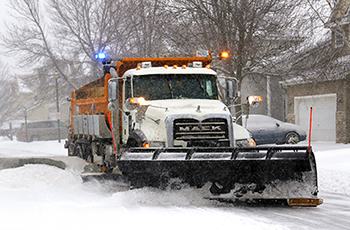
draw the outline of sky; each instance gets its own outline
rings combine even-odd
[[[6,13],[6,4],[8,0],[1,0],[0,3],[0,10],[1,24],[2,26],[2,20],[4,17]]]
[[[8,9],[7,4],[8,0],[0,0],[0,32],[5,32],[4,21],[5,19],[9,17],[8,14]]]
[[[6,32],[4,21],[10,19],[9,16],[8,11],[9,9],[7,5],[8,1],[9,0],[0,0],[0,33],[2,33],[2,34]],[[10,65],[12,59],[9,59],[7,56],[5,59],[5,54],[3,49],[0,46],[0,60],[4,63]]]

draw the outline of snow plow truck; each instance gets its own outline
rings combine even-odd
[[[103,59],[104,76],[72,92],[70,133],[65,145],[69,156],[77,156],[99,166],[104,174],[115,174],[123,177],[133,189],[148,186],[163,188],[171,183],[181,183],[200,188],[208,188],[208,195],[210,199],[263,202],[285,201],[289,206],[317,206],[323,202],[318,197],[316,163],[311,147],[287,146],[256,147],[247,130],[235,123],[228,107],[219,100],[217,73],[210,68],[211,58],[211,51],[196,51],[195,57],[129,58],[114,61]],[[228,97],[234,97],[234,79],[226,79]]]

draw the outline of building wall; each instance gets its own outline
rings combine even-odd
[[[41,104],[35,107],[31,108],[27,110],[27,119],[31,121],[40,120],[48,120],[49,118],[49,111],[47,107],[46,106]]]
[[[350,143],[350,104],[350,100],[348,100],[350,95],[349,88],[349,78],[347,79],[335,80],[331,81],[317,82],[289,85],[287,87],[287,121],[295,124],[294,97],[308,96],[328,94],[337,94],[336,109],[336,143]]]

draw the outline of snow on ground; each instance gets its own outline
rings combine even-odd
[[[321,191],[332,192],[342,194],[350,195],[350,145],[341,144],[319,143],[315,143],[314,148],[317,166],[318,171],[319,183],[319,190]]]
[[[78,171],[61,169],[46,165],[26,165],[22,167],[0,170],[0,229],[74,229],[121,228],[125,227],[133,229],[140,228],[165,229],[214,229],[227,228],[250,229],[294,229],[297,223],[287,223],[283,221],[276,221],[272,218],[263,215],[252,218],[252,210],[245,208],[238,208],[204,199],[198,191],[192,188],[187,188],[180,190],[161,190],[148,188],[129,190],[116,186],[115,182],[100,183],[95,181],[83,183]],[[346,145],[330,143],[314,143],[313,146],[317,162],[319,177],[319,188],[321,192],[331,192],[350,195],[350,146]],[[0,157],[49,156],[67,156],[67,151],[63,148],[64,142],[60,143],[56,141],[26,143],[11,141],[4,137],[0,137]]]

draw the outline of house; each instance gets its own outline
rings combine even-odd
[[[285,119],[284,106],[284,102],[283,98],[285,93],[284,94],[284,89],[281,88],[279,84],[280,78],[273,76],[265,76],[256,75],[252,76],[247,76],[242,82],[242,89],[241,87],[242,95],[242,101],[250,95],[262,96],[263,100],[260,103],[258,107],[250,108],[250,114],[264,114],[275,118],[284,121]]]
[[[21,109],[8,118],[12,120],[24,121],[25,117],[24,118],[25,113],[28,121],[47,120],[57,120],[58,118],[65,123],[69,123],[70,117],[69,112],[70,102],[64,99],[60,100],[59,105],[59,116],[57,113],[57,106],[56,97],[53,97],[50,101],[49,98],[44,98],[47,100],[38,100],[37,92],[28,88],[23,82],[26,82],[21,79],[26,79],[32,76],[26,76],[25,75],[18,77],[19,93],[19,98],[18,102]]]
[[[311,107],[312,109],[312,132],[311,136],[313,141],[328,141],[340,143],[350,143],[350,58],[350,50],[349,46],[350,30],[350,0],[339,0],[335,6],[327,24],[331,32],[331,39],[316,48],[311,52],[304,53],[303,63],[310,62],[309,69],[305,70],[310,77],[297,77],[287,81],[281,82],[281,86],[286,90],[286,113],[287,121],[299,125],[309,131],[310,123]],[[315,65],[319,62],[320,66]],[[313,53],[313,55],[308,54]]]
[[[57,115],[57,106],[56,102],[37,103],[29,105],[28,104],[27,113],[27,119],[32,121],[39,120],[56,120],[59,118],[62,122],[67,123],[69,123],[69,118],[70,120],[69,114],[69,110],[70,104],[68,101],[64,103],[60,103],[59,108],[59,115]]]

